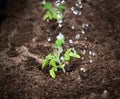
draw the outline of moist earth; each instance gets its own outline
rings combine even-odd
[[[55,21],[43,21],[43,16],[45,12],[42,8],[40,0],[9,0],[9,1],[5,9],[0,10],[0,99],[120,99],[120,1],[118,0],[82,0],[83,6],[82,13],[81,17],[72,13],[71,8],[73,6],[76,4],[77,0],[66,0],[65,4],[66,8],[64,15],[62,26],[60,29]],[[41,63],[43,58],[49,53],[53,51],[53,45],[59,32],[65,35],[65,39],[64,48],[74,47],[80,55],[82,57],[79,59],[72,59],[66,67],[67,72],[65,73],[58,71],[55,79],[52,79],[47,68],[43,70],[41,68]],[[83,36],[82,33],[79,40],[74,37],[83,30],[82,25],[85,21],[90,25],[84,29],[86,33]],[[89,51],[93,51],[96,53],[93,56],[89,55]],[[86,50],[86,54],[82,53],[84,46],[87,46]],[[73,43],[69,43],[69,39],[73,39]],[[48,42],[48,38],[52,38],[50,42]],[[55,1],[47,0],[53,3]],[[70,28],[74,25],[74,29]]]

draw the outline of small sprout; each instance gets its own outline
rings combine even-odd
[[[57,20],[58,22],[58,20],[63,18],[63,13],[66,8],[64,8],[66,7],[60,4],[56,7],[53,7],[51,3],[49,2],[44,2],[46,3],[42,3],[44,11],[45,9],[46,11],[46,12],[44,16],[43,15],[43,20],[48,20],[46,19],[53,20]],[[58,13],[59,11],[59,15]]]
[[[70,61],[71,57],[76,58],[80,58],[80,55],[76,53],[77,52],[72,49],[73,48],[68,48],[63,55],[63,50],[62,45],[64,42],[64,36],[60,33],[57,37],[57,39],[54,45],[54,49],[55,49],[53,53],[48,54],[42,62],[42,69],[46,67],[44,66],[50,66],[51,68],[49,71],[51,77],[54,78],[56,77],[56,73],[58,70],[58,68],[63,69],[61,70],[65,73],[66,72],[64,67],[67,65],[68,61]]]

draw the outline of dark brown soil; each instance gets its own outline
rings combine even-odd
[[[42,19],[44,12],[41,6],[41,2],[36,0],[9,0],[7,7],[0,11],[0,99],[120,99],[120,0],[83,0],[82,16],[77,16],[72,13],[70,9],[78,0],[66,0],[65,5],[67,9],[64,13],[63,26],[62,28],[58,28],[57,22],[47,22]],[[56,79],[52,79],[46,69],[44,70],[41,69],[41,61],[48,53],[52,51],[53,45],[57,35],[58,35],[60,30],[65,36],[65,41],[64,48],[72,47],[74,46],[79,54],[86,59],[78,59],[71,60],[70,65],[67,69],[68,72],[64,73],[58,72]],[[89,23],[89,27],[85,28],[86,34],[80,36],[82,37],[78,40],[75,39],[75,35],[79,33],[82,29],[81,24],[85,22]],[[83,55],[82,51],[84,47],[84,44],[87,45],[87,54]],[[95,56],[90,56],[88,52],[90,50],[95,51]],[[72,39],[74,42],[73,44],[69,44],[68,39]],[[51,37],[51,42],[46,41],[48,37]],[[75,25],[75,29],[71,29],[71,25]],[[88,62],[92,58],[92,63]],[[85,72],[80,69],[85,68]],[[87,40],[84,38],[87,37]]]

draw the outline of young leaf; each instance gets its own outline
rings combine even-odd
[[[54,67],[58,67],[56,65],[56,63],[54,59],[52,59],[49,64],[50,65]]]
[[[53,69],[50,69],[49,72],[51,77],[54,78],[56,77],[56,75]]]
[[[56,11],[53,10],[52,13],[53,19],[57,20],[58,18],[57,19],[57,15]]]
[[[80,58],[80,55],[74,52],[70,52],[70,55],[71,57]]]
[[[48,61],[45,59],[42,61],[42,70],[44,68]]]
[[[50,11],[47,11],[45,15],[43,16],[43,20],[50,19],[48,20],[52,20],[53,16],[52,18],[52,15]]]
[[[65,39],[57,39],[55,43],[54,48],[58,48],[63,44],[64,40]]]
[[[64,60],[68,61],[69,59],[70,61],[70,53],[72,49],[70,48],[65,52],[64,56]]]
[[[43,4],[43,8],[46,10],[50,10],[52,7],[51,3],[47,2],[48,3]]]
[[[48,54],[42,62],[42,70],[51,58],[52,57],[51,54]]]
[[[61,5],[60,6],[59,4],[58,9],[62,12],[66,9],[65,6]]]
[[[58,70],[57,66],[55,66],[51,68],[56,72],[58,71]]]

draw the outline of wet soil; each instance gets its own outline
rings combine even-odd
[[[41,2],[36,0],[10,0],[7,5],[4,9],[0,10],[0,99],[120,99],[120,16],[120,0],[83,0],[82,16],[74,15],[70,9],[78,0],[67,0],[65,4],[67,9],[64,13],[63,23],[63,27],[59,28],[57,23],[55,21],[49,22],[43,21],[42,17],[45,13],[41,6]],[[66,67],[67,73],[58,72],[56,78],[57,79],[52,79],[49,74],[47,69],[43,70],[41,68],[41,62],[44,57],[49,53],[53,51],[53,45],[57,36],[60,32],[65,35],[65,39],[64,48],[66,49],[69,47],[74,47],[81,56],[81,59],[73,59],[70,61],[70,65]],[[82,28],[82,23],[89,23],[89,26],[86,28]],[[85,44],[87,46],[86,50],[86,54],[82,53]],[[80,39],[76,39],[75,37],[78,32],[81,36]],[[93,56],[89,55],[89,51],[93,51],[96,53]],[[86,34],[81,34],[82,29],[86,30]],[[68,41],[72,38],[73,42],[71,45]],[[52,39],[49,43],[47,40],[49,37]],[[90,64],[90,58],[93,61]],[[74,25],[74,29],[70,28]]]

